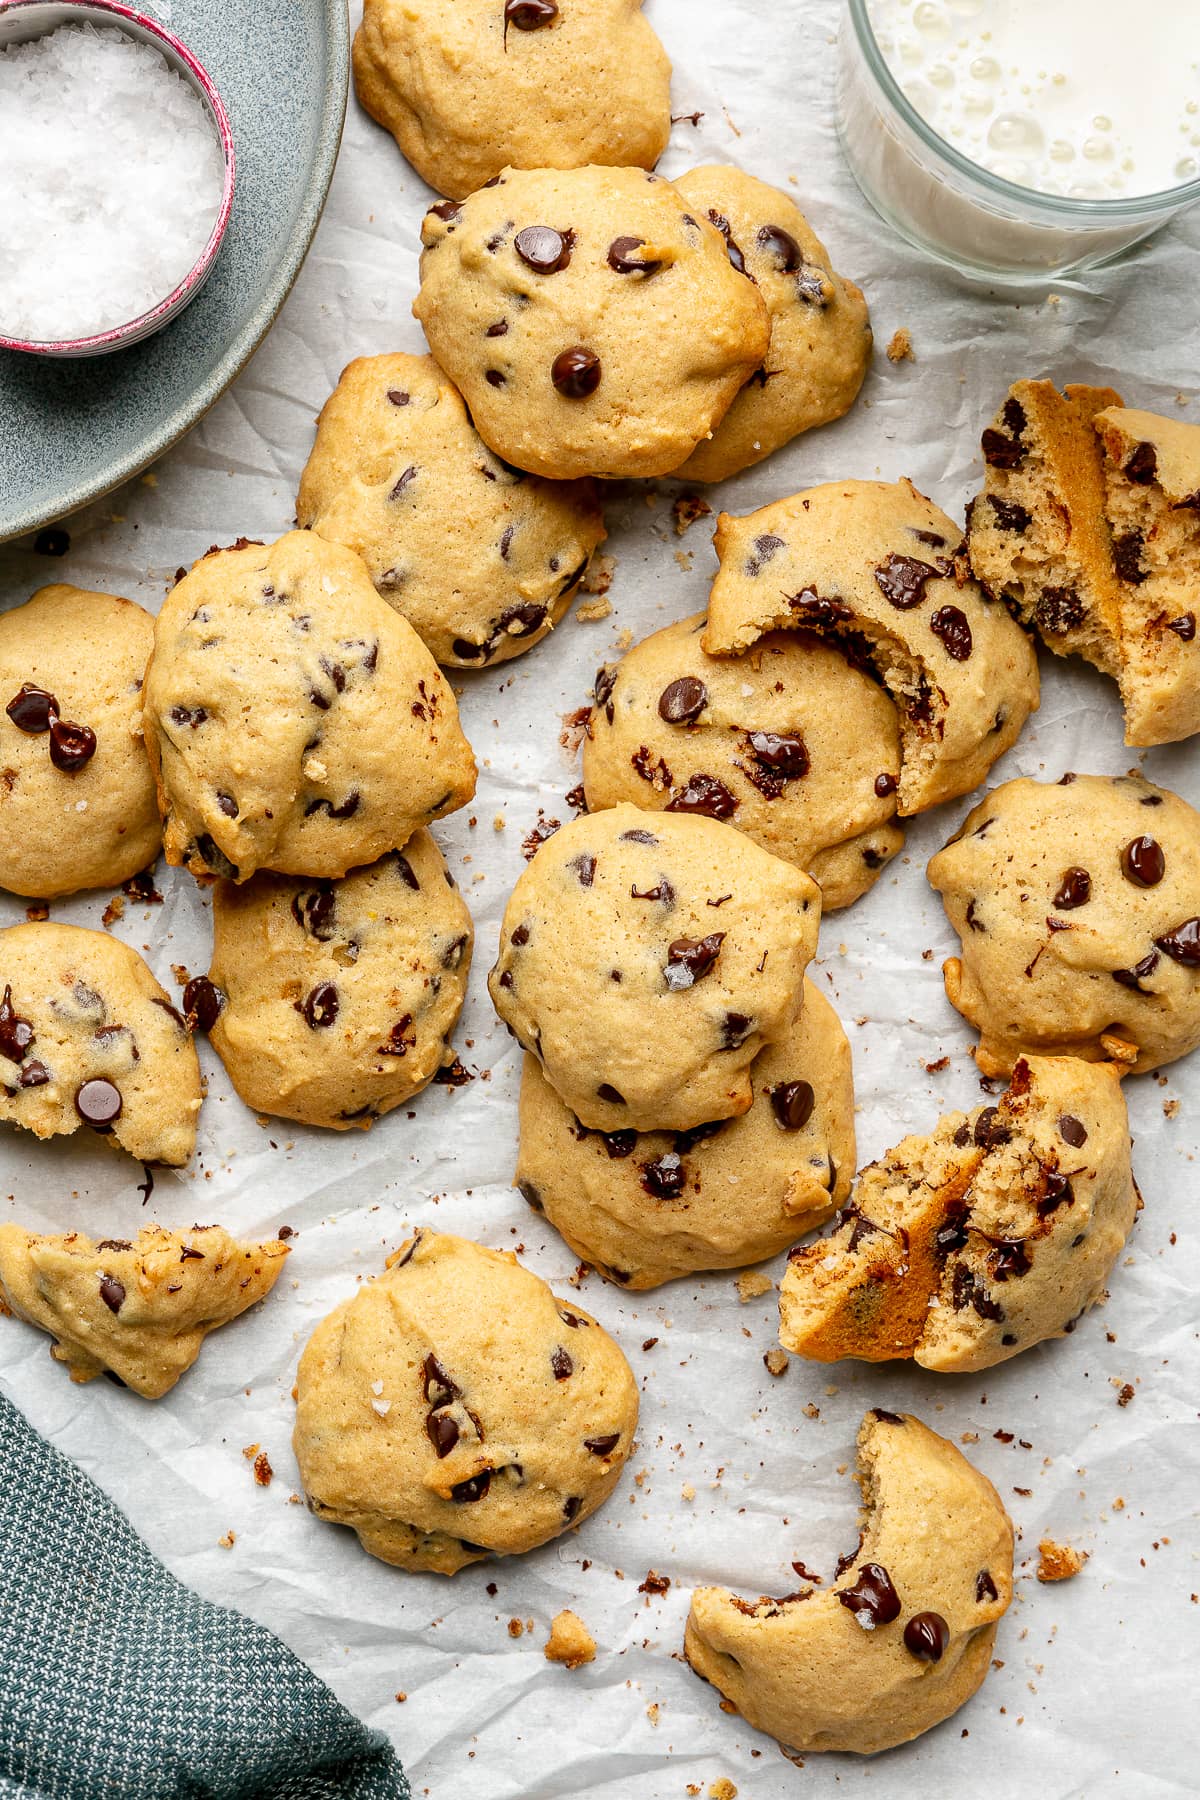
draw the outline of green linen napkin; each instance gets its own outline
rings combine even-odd
[[[273,1635],[244,1616],[202,1600],[172,1577],[143,1544],[123,1515],[81,1470],[51,1447],[0,1395],[0,1797],[25,1800],[411,1800],[409,1786],[389,1745],[345,1710],[326,1686]]]

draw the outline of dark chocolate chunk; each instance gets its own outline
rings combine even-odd
[[[801,250],[794,237],[782,227],[768,224],[759,229],[756,239],[758,245],[773,261],[778,272],[787,274],[796,272],[804,262]]]
[[[780,1126],[789,1131],[800,1131],[811,1117],[815,1104],[815,1094],[812,1085],[801,1079],[774,1085],[769,1091],[772,1109]]]
[[[904,1628],[903,1639],[906,1649],[919,1660],[934,1663],[941,1660],[949,1643],[950,1635],[949,1626],[943,1616],[933,1610],[916,1614],[908,1620]]]
[[[1024,535],[1032,521],[1032,516],[1029,510],[1019,503],[1006,501],[995,495],[987,495],[986,500],[994,511],[997,527],[1018,535]]]
[[[1144,440],[1136,445],[1124,465],[1124,473],[1130,481],[1137,485],[1149,485],[1157,475],[1157,454],[1155,446]]]
[[[752,1033],[754,1026],[752,1019],[738,1012],[728,1011],[723,1019],[721,1034],[721,1047],[727,1049],[735,1049],[740,1047]]]
[[[1140,961],[1130,970],[1113,970],[1113,977],[1118,983],[1138,993],[1146,993],[1151,991],[1140,986],[1142,979],[1152,973],[1159,961],[1158,951],[1152,951]]]
[[[1073,1205],[1075,1197],[1070,1179],[1058,1170],[1045,1170],[1044,1192],[1037,1202],[1037,1209],[1040,1217],[1049,1217],[1062,1206]],[[1059,1124],[1061,1133],[1063,1122],[1061,1118]],[[1078,1125],[1078,1120],[1071,1123]]]
[[[719,820],[729,819],[737,809],[737,799],[720,780],[706,773],[698,772],[690,777],[685,787],[673,795],[665,810],[671,812],[702,815]]]
[[[930,627],[935,636],[941,641],[948,655],[955,661],[964,662],[970,658],[973,648],[973,639],[970,625],[964,612],[958,606],[946,605],[936,610],[930,620]]]
[[[901,611],[911,609],[924,601],[926,584],[932,579],[939,578],[940,571],[931,565],[899,553],[892,553],[884,564],[874,569],[875,581],[887,600]]]
[[[574,1496],[569,1496],[564,1500],[563,1513],[564,1521],[569,1524],[577,1517],[582,1502],[580,1497]],[[617,1274],[616,1270],[611,1273]]]
[[[730,264],[739,272],[753,280],[746,267],[744,256],[739,246],[733,238],[729,219],[715,209],[709,209],[708,218],[721,233],[725,240]]]
[[[74,1103],[77,1112],[82,1121],[98,1130],[108,1130],[122,1112],[122,1097],[118,1088],[108,1078],[96,1077],[83,1082],[77,1090]]]
[[[458,1443],[460,1434],[458,1426],[454,1419],[446,1412],[434,1411],[429,1413],[426,1419],[426,1431],[439,1459],[442,1459],[452,1451]]]
[[[667,1151],[659,1158],[642,1165],[642,1187],[655,1198],[665,1200],[678,1197],[686,1184],[686,1169],[679,1155],[672,1151]]]
[[[459,216],[462,210],[462,203],[451,200],[445,200],[432,205],[428,211],[445,223],[449,223]],[[409,397],[406,393],[401,397],[397,397],[397,390],[389,390],[388,397],[394,404],[401,405],[408,404]]]
[[[700,939],[679,938],[668,946],[668,959],[664,974],[668,988],[674,991],[686,990],[711,972],[717,960],[726,933],[717,932]]]
[[[679,725],[693,722],[707,705],[708,695],[705,683],[694,676],[683,676],[673,681],[663,690],[658,702],[658,713],[665,722]]]
[[[602,372],[600,359],[596,352],[584,346],[573,346],[559,353],[552,364],[551,378],[555,389],[567,399],[580,400],[590,397],[600,385]]]
[[[567,864],[576,874],[581,887],[589,888],[593,885],[596,867],[596,857],[589,853],[580,853]]]
[[[96,734],[87,726],[53,717],[49,725],[49,756],[54,766],[64,773],[75,775],[90,762],[97,749]]]
[[[749,749],[758,764],[784,781],[802,778],[809,771],[810,761],[806,746],[800,736],[777,734],[772,732],[756,731],[748,734]]]
[[[49,1071],[43,1063],[34,1059],[28,1061],[22,1066],[18,1079],[18,1088],[23,1089],[35,1088],[48,1084],[51,1078]]]
[[[554,0],[506,0],[504,11],[505,34],[510,25],[523,32],[532,32],[550,25],[558,15],[558,7]]]
[[[1155,939],[1156,946],[1170,958],[1186,967],[1200,967],[1200,917],[1192,917],[1162,936]]]
[[[607,255],[609,266],[618,274],[642,273],[649,276],[661,269],[661,261],[641,257],[637,253],[645,248],[644,240],[630,236],[620,236],[611,243]]]
[[[785,547],[784,540],[775,533],[763,533],[753,540],[753,554],[745,563],[745,573],[751,577],[757,577],[761,572],[763,566],[770,562],[779,550]]]
[[[517,233],[514,244],[517,253],[528,266],[540,273],[551,273],[564,269],[569,265],[575,240],[574,231],[560,232],[552,227],[543,225],[526,226]]]
[[[309,1028],[318,1029],[331,1027],[335,1023],[339,1010],[339,998],[336,986],[328,981],[316,985],[305,998],[302,1010]]]
[[[1010,1129],[999,1119],[999,1109],[995,1106],[983,1108],[974,1125],[973,1138],[976,1146],[986,1149],[995,1148],[1008,1142],[1011,1137]]]
[[[1124,847],[1121,853],[1121,866],[1125,877],[1135,885],[1143,888],[1155,886],[1162,880],[1165,873],[1165,856],[1159,843],[1147,834],[1131,839]]]
[[[881,1422],[901,1426],[906,1423],[905,1419],[900,1415],[879,1407],[875,1407],[871,1409],[874,1417]]]
[[[1080,627],[1086,615],[1086,609],[1076,589],[1068,586],[1050,586],[1043,589],[1035,608],[1035,622],[1042,635],[1060,635]]]
[[[409,465],[398,477],[390,490],[389,495],[389,500],[397,500],[415,478],[417,473],[415,466]],[[344,674],[341,683],[335,681],[339,692],[344,690],[345,683]]]
[[[1196,635],[1196,615],[1190,611],[1167,623],[1166,628],[1185,642],[1192,642]]]
[[[998,1591],[994,1580],[988,1570],[982,1570],[977,1575],[975,1587],[975,1593],[976,1601],[981,1604],[987,1600],[998,1601]]]
[[[898,790],[898,777],[890,772],[885,772],[877,776],[874,783],[874,791],[877,797],[882,799],[889,797]]]
[[[1141,558],[1144,547],[1144,534],[1137,529],[1115,537],[1113,541],[1113,553],[1116,572],[1121,581],[1134,585],[1141,585],[1147,578],[1147,572],[1142,565]]]
[[[1081,1148],[1087,1140],[1088,1134],[1082,1122],[1072,1114],[1062,1114],[1058,1121],[1058,1131],[1065,1142],[1073,1148]]]
[[[1084,868],[1073,866],[1064,871],[1059,888],[1054,896],[1052,904],[1059,910],[1073,910],[1087,903],[1091,897],[1091,880],[1089,872]]]
[[[556,1380],[561,1381],[569,1378],[574,1372],[574,1360],[562,1346],[557,1346],[551,1354],[551,1367]]]
[[[101,1275],[99,1283],[99,1295],[104,1304],[115,1314],[119,1312],[126,1298],[126,1289],[120,1280],[106,1273]]]
[[[190,979],[185,986],[182,997],[186,1023],[189,1029],[194,1031],[198,1029],[206,1033],[210,1031],[216,1023],[224,1004],[224,996],[207,975],[202,975]]]
[[[879,1563],[867,1562],[861,1566],[853,1585],[837,1592],[838,1601],[853,1614],[858,1624],[865,1630],[871,1630],[895,1620],[901,1611],[901,1603],[887,1570]]]
[[[11,1002],[11,985],[6,985],[0,1005],[0,1054],[16,1063],[21,1062],[36,1040],[32,1024],[17,1013]]]
[[[584,1439],[584,1446],[593,1454],[600,1457],[607,1457],[617,1446],[620,1439],[620,1432]]]
[[[491,1484],[492,1472],[489,1468],[476,1475],[452,1486],[450,1490],[450,1499],[459,1504],[475,1503],[486,1497]]]
[[[626,1102],[624,1098],[615,1087],[608,1083],[603,1083],[598,1087],[597,1096],[609,1104],[624,1106]]]
[[[52,693],[35,685],[25,683],[8,703],[6,709],[8,717],[20,730],[30,735],[37,735],[49,730],[52,720],[58,716],[58,701]]]
[[[335,934],[335,898],[331,884],[320,887],[296,892],[291,899],[291,912],[297,924],[318,942],[329,942]],[[410,884],[416,886],[415,877]]]
[[[443,1408],[461,1396],[461,1391],[434,1354],[428,1353],[422,1367],[422,1384],[425,1401],[434,1409]]]

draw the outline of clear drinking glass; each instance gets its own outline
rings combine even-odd
[[[1087,199],[1045,194],[1014,184],[971,161],[941,137],[911,104],[885,61],[868,16],[867,0],[846,0],[840,26],[837,110],[838,130],[849,166],[868,201],[910,243],[955,267],[1006,283],[1062,275],[1104,263],[1139,242],[1200,198],[1200,177],[1154,194],[1106,199]]]

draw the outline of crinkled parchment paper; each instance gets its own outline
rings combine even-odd
[[[326,1135],[248,1114],[202,1042],[209,1092],[193,1167],[160,1175],[144,1207],[138,1166],[83,1137],[53,1146],[5,1135],[2,1213],[44,1228],[127,1234],[147,1219],[258,1231],[295,1227],[294,1253],[275,1293],[254,1315],[211,1338],[192,1374],[155,1406],[102,1382],[73,1388],[32,1329],[0,1320],[0,1382],[40,1428],[105,1486],[179,1577],[267,1623],[401,1749],[416,1792],[444,1800],[681,1800],[727,1778],[746,1800],[798,1794],[1132,1796],[1145,1800],[1196,1792],[1197,1536],[1196,1164],[1200,1058],[1128,1084],[1144,1208],[1103,1305],[1073,1334],[982,1376],[936,1377],[906,1365],[764,1368],[776,1332],[774,1294],[741,1305],[731,1273],[629,1297],[589,1275],[580,1295],[622,1342],[643,1390],[638,1450],[603,1513],[536,1554],[439,1579],[393,1572],[297,1504],[290,1389],[305,1336],[419,1222],[522,1250],[530,1266],[560,1287],[575,1273],[574,1257],[511,1189],[520,1055],[492,1017],[484,986],[500,914],[539,809],[561,821],[579,769],[560,741],[562,718],[584,703],[595,666],[626,642],[702,607],[714,567],[707,519],[676,537],[666,493],[620,491],[611,504],[612,616],[567,623],[525,659],[462,681],[462,714],[481,766],[476,802],[437,830],[475,916],[480,943],[457,1048],[477,1079],[459,1091],[437,1085],[365,1134]],[[1123,267],[1027,294],[993,294],[926,263],[877,221],[842,166],[831,122],[835,0],[650,0],[649,11],[675,61],[674,111],[704,115],[676,125],[665,171],[727,159],[792,190],[871,303],[879,348],[863,399],[848,419],[806,438],[709,498],[739,512],[829,477],[910,477],[957,515],[978,482],[978,433],[1011,379],[1032,374],[1115,384],[1132,403],[1200,419],[1196,278],[1200,215],[1170,230]],[[971,1455],[998,1485],[1019,1529],[1017,1598],[998,1635],[998,1666],[975,1701],[943,1729],[874,1762],[810,1757],[801,1771],[719,1704],[680,1657],[689,1588],[718,1580],[755,1594],[793,1589],[792,1558],[825,1573],[855,1540],[854,1431],[871,1403],[912,1408]],[[269,539],[287,527],[316,412],[351,356],[422,345],[410,312],[425,191],[388,139],[352,103],[340,165],[313,252],[276,327],[242,379],[156,471],[71,523],[71,553],[55,564],[19,546],[0,550],[0,599],[9,606],[52,578],[111,589],[156,607],[177,566],[240,534]],[[980,1093],[967,1029],[944,1001],[939,963],[956,945],[923,868],[968,808],[964,801],[922,818],[870,897],[824,922],[816,976],[839,1007],[854,1049],[861,1161]],[[994,776],[1144,769],[1200,804],[1195,748],[1127,751],[1114,687],[1081,666],[1045,658],[1043,707]],[[207,967],[208,900],[187,876],[161,868],[162,906],[129,905],[114,931],[142,950],[173,994],[172,966]],[[550,1617],[570,1605],[597,1637],[597,1661],[573,1674],[542,1659]],[[1083,1574],[1056,1588],[1033,1579],[1041,1535],[1090,1552]],[[104,894],[53,905],[53,917],[99,926]],[[910,329],[917,360],[889,365],[882,350],[898,326]],[[275,1480],[258,1488],[244,1446],[266,1449]],[[650,1568],[671,1578],[665,1596],[638,1592]]]

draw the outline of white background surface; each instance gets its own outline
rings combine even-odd
[[[561,1286],[576,1260],[511,1189],[519,1054],[492,1018],[484,985],[501,910],[539,807],[559,820],[579,770],[559,745],[560,717],[584,703],[593,671],[626,629],[637,636],[702,607],[714,565],[706,520],[676,540],[666,499],[628,493],[610,507],[614,616],[600,624],[570,621],[525,659],[463,682],[462,715],[482,768],[476,803],[437,830],[475,915],[479,947],[458,1049],[481,1078],[460,1092],[437,1086],[363,1136],[255,1123],[202,1042],[209,1092],[192,1169],[162,1174],[143,1212],[137,1166],[86,1137],[58,1145],[3,1139],[3,1214],[48,1229],[125,1233],[145,1219],[300,1233],[276,1293],[252,1316],[214,1337],[180,1387],[153,1406],[102,1381],[76,1389],[32,1329],[0,1320],[0,1382],[38,1426],[117,1498],[155,1550],[188,1582],[270,1624],[401,1750],[416,1792],[444,1800],[669,1800],[728,1776],[745,1800],[816,1794],[1165,1797],[1196,1791],[1197,1537],[1196,1165],[1200,1059],[1127,1084],[1145,1205],[1107,1303],[1066,1340],[1026,1354],[984,1377],[937,1377],[908,1366],[804,1365],[772,1381],[761,1358],[775,1340],[774,1295],[741,1307],[729,1273],[629,1297],[589,1276],[579,1296],[622,1341],[643,1389],[639,1449],[603,1513],[535,1555],[440,1579],[393,1572],[294,1503],[290,1392],[299,1348],[315,1323],[419,1221],[525,1251],[530,1266]],[[834,0],[649,0],[676,67],[674,111],[704,110],[701,126],[677,125],[664,170],[728,159],[794,190],[845,270],[867,288],[880,349],[862,401],[846,421],[801,441],[718,495],[735,512],[831,477],[910,475],[956,516],[979,482],[978,435],[1010,381],[1025,374],[1114,383],[1130,402],[1170,412],[1197,388],[1197,218],[1120,268],[1028,296],[995,296],[925,263],[876,221],[842,167],[831,125]],[[689,1587],[717,1579],[754,1594],[791,1591],[793,1557],[826,1574],[855,1539],[854,1431],[871,1403],[914,1409],[976,1459],[1005,1496],[1019,1531],[1017,1598],[997,1641],[1002,1666],[953,1723],[874,1763],[811,1756],[802,1772],[718,1704],[680,1658]],[[425,191],[387,138],[353,104],[328,211],[291,301],[246,375],[154,475],[71,523],[72,551],[62,563],[0,548],[0,601],[11,606],[52,578],[123,592],[156,609],[176,567],[238,534],[269,539],[287,527],[316,412],[351,355],[423,346],[410,312]],[[818,976],[839,1007],[854,1046],[861,1162],[949,1107],[979,1103],[969,1032],[944,1001],[939,963],[956,945],[923,868],[968,808],[965,801],[922,818],[868,899],[823,923]],[[1116,690],[1089,670],[1045,658],[1043,707],[995,776],[1144,769],[1200,803],[1194,747],[1137,756],[1123,747]],[[207,966],[208,905],[189,877],[160,868],[163,907],[130,907],[117,933],[142,950],[173,994],[172,965]],[[600,1644],[595,1664],[571,1674],[541,1657],[550,1616],[564,1604],[578,1610]],[[1045,1532],[1092,1553],[1080,1578],[1053,1589],[1032,1579],[1039,1535]],[[52,917],[99,925],[103,894],[54,905]],[[898,325],[910,328],[918,360],[892,368],[881,351]],[[259,1441],[277,1474],[261,1491],[240,1451]],[[666,1598],[638,1595],[649,1568],[671,1576]],[[534,1619],[534,1634],[511,1639],[509,1618]]]

